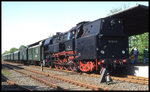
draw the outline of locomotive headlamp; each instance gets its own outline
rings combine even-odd
[[[126,51],[122,50],[122,54],[125,54],[125,52]]]
[[[100,54],[104,54],[104,50],[99,51],[102,53]]]

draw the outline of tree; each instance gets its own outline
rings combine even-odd
[[[22,45],[19,47],[19,50],[26,48],[26,46]]]
[[[134,45],[137,45],[139,50],[139,53],[142,54],[143,54],[143,51],[145,46],[149,47],[149,38],[148,40],[149,36],[149,34],[147,31],[146,33],[139,35],[130,36],[129,38],[130,42],[129,40],[130,46],[130,52],[132,48]]]
[[[115,8],[111,9],[109,13],[107,14],[110,15],[114,13],[118,12],[125,9],[129,8],[129,5],[127,4],[123,4],[123,5],[117,8]]]
[[[10,53],[14,52],[19,49],[16,48],[11,48],[9,52]]]
[[[9,52],[10,51],[5,51],[2,55],[8,54]]]
[[[107,15],[110,15],[119,11],[123,9],[120,8],[113,8],[113,9],[109,11],[111,12]]]

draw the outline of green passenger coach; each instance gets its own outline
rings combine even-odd
[[[30,63],[40,65],[40,63],[43,59],[43,53],[42,55],[43,49],[42,44],[41,43],[43,42],[38,42],[38,44],[28,47],[28,61],[29,59]]]

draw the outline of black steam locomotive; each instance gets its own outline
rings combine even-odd
[[[62,69],[75,71],[90,72],[98,72],[105,67],[110,71],[114,71],[118,66],[122,66],[126,62],[129,55],[128,54],[128,37],[124,32],[123,23],[121,19],[113,18],[107,17],[109,18],[103,18],[90,22],[86,21],[78,23],[78,24],[67,32],[63,33],[58,33],[54,36],[45,40],[45,43],[43,43],[44,53],[44,59],[47,65],[51,67],[55,67],[57,69]]]

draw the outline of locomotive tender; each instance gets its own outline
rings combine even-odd
[[[128,36],[139,34],[146,32],[148,32],[148,7],[142,5],[138,5],[134,7],[114,15],[108,17],[102,18],[96,20],[91,22],[88,21],[84,21],[79,23],[68,31],[63,33],[57,32],[54,36],[37,42],[30,45],[26,48],[22,50],[11,53],[8,54],[3,56],[3,60],[14,61],[22,62],[26,64],[30,64],[39,65],[43,61],[45,65],[45,66],[68,70],[74,71],[91,72],[100,72],[104,69],[102,68],[104,67],[111,72],[118,71],[118,67],[124,67],[121,65],[124,65],[128,63],[129,53],[128,40]],[[136,16],[134,16],[135,14],[136,12]]]

